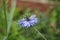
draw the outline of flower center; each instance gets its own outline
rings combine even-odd
[[[31,21],[29,20],[31,19],[27,18],[26,17],[27,21]]]

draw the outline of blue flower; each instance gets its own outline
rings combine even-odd
[[[30,25],[33,26],[38,22],[38,19],[36,18],[34,19],[29,21]]]
[[[38,21],[38,18],[36,18],[36,15],[32,15],[32,16],[27,19],[28,18],[23,18],[19,23],[19,25],[24,26],[22,27],[29,28],[30,26],[34,26]],[[29,20],[28,21],[28,19],[29,19]]]
[[[19,23],[21,25],[26,28],[30,27],[30,23],[27,21],[23,21]]]

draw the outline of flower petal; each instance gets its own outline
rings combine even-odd
[[[33,15],[28,19],[32,19],[31,20],[37,17],[35,16],[37,15]]]

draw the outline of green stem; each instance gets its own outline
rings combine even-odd
[[[3,0],[3,10],[4,10],[4,16],[5,16],[5,27],[7,28],[7,13],[6,13],[6,0]],[[3,40],[6,40],[6,36],[3,37]],[[7,33],[7,32],[6,32]],[[6,34],[7,35],[7,34]]]
[[[38,34],[44,39],[47,40],[44,36],[44,35],[39,32],[35,27],[33,27]]]
[[[7,29],[7,18],[6,7],[6,0],[3,0],[3,7],[5,19],[6,27]]]

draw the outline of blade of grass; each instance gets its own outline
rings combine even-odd
[[[14,13],[16,6],[16,0],[11,0],[11,7],[10,12],[8,17],[8,21],[7,30],[7,40],[8,40],[8,37],[10,30],[12,22],[12,20]]]
[[[11,9],[8,17],[7,18],[6,9],[6,0],[3,0],[3,6],[5,18],[6,25],[7,31],[6,35],[7,33],[7,35],[3,37],[3,40],[7,40],[9,32],[10,32],[11,25],[14,12],[16,5],[16,0],[11,0]]]
[[[3,0],[3,8],[5,19],[5,26],[7,29],[7,19],[6,8],[6,0]],[[4,35],[3,40],[6,40],[6,37]]]
[[[16,0],[11,0],[11,8],[10,13],[8,17],[8,21],[7,32],[9,34],[11,26],[13,16],[15,8],[16,8]]]
[[[7,29],[7,19],[6,8],[6,0],[3,0],[3,7],[5,19],[6,27]]]

